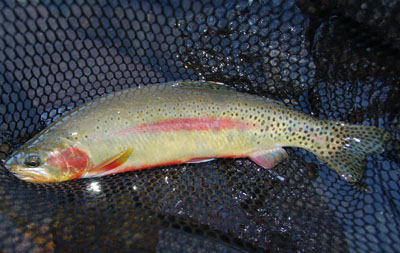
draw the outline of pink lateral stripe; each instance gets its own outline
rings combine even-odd
[[[169,119],[153,123],[145,123],[137,126],[133,128],[122,129],[115,134],[120,135],[143,133],[167,132],[174,131],[195,131],[218,130],[223,130],[232,129],[245,130],[252,129],[254,125],[249,125],[239,120],[225,117],[226,118],[210,117],[200,117],[196,118],[191,118]]]

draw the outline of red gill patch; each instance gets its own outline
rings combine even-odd
[[[48,158],[47,162],[52,166],[59,168],[63,172],[67,172],[71,174],[71,179],[76,179],[81,177],[87,169],[91,166],[91,162],[90,158],[86,152],[78,148],[74,147],[70,147]]]

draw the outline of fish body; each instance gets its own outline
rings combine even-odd
[[[383,152],[384,143],[391,137],[388,133],[375,127],[348,125],[341,122],[318,119],[288,107],[276,101],[253,95],[238,92],[221,84],[205,82],[173,82],[125,90],[107,95],[80,106],[53,123],[47,128],[26,143],[10,157],[6,164],[10,171],[22,179],[34,182],[55,182],[88,177],[93,177],[166,165],[193,162],[205,161],[214,158],[231,158],[248,157],[258,164],[266,168],[271,168],[288,155],[282,147],[300,147],[312,152],[333,169],[346,181],[356,182],[362,178],[362,168],[366,155]]]

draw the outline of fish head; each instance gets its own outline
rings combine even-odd
[[[10,158],[6,161],[5,165],[7,169],[19,178],[23,180],[37,183],[58,182],[76,179],[80,178],[87,172],[91,165],[91,160],[87,151],[81,147],[64,143],[64,144],[46,148],[46,145],[42,145],[23,147],[12,154]]]

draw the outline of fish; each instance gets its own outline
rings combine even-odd
[[[6,168],[20,179],[37,183],[59,182],[84,178],[96,177],[175,164],[205,162],[219,158],[249,158],[264,169],[270,169],[289,157],[285,148],[290,147],[301,148],[311,152],[346,181],[356,183],[362,179],[365,168],[366,156],[382,153],[391,137],[389,132],[373,126],[354,125],[339,121],[316,118],[287,106],[280,102],[260,96],[239,92],[231,86],[222,83],[201,81],[178,81],[127,89],[102,96],[74,109],[51,124],[11,154],[5,163]]]

